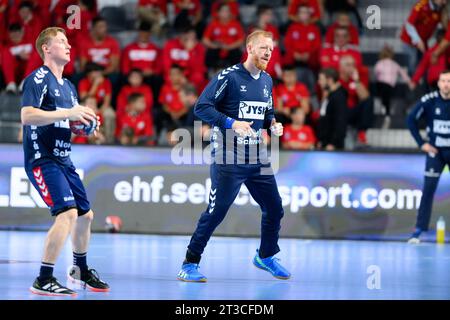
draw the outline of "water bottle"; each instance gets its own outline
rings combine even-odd
[[[445,221],[443,217],[441,215],[437,222],[436,229],[436,239],[438,244],[444,244],[445,242]]]

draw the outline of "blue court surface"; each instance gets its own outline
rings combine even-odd
[[[330,299],[450,299],[450,245],[438,245],[434,243],[411,245],[401,242],[390,242],[311,240],[281,239],[280,246],[282,250],[278,255],[282,262],[294,275],[289,281],[277,280],[267,273],[254,267],[251,260],[259,243],[259,239],[213,237],[204,254],[200,269],[208,278],[208,283],[184,283],[175,279],[184,256],[189,237],[185,236],[130,235],[122,234],[93,234],[88,259],[90,267],[95,268],[111,287],[111,293],[93,293],[80,290],[77,297],[63,299],[133,299],[202,300],[207,299],[260,300],[273,299],[277,300]],[[45,232],[31,232],[1,231],[0,236],[0,299],[49,299],[31,294],[28,290],[38,272]],[[56,265],[55,276],[65,284],[65,272],[73,260],[69,241]]]

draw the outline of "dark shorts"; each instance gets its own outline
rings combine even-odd
[[[63,166],[53,162],[47,162],[32,168],[26,168],[27,175],[31,182],[38,191],[44,201],[50,209],[51,215],[55,216],[70,209],[77,208],[79,216],[83,215],[90,211],[90,204],[87,198],[86,192],[81,180],[73,165],[69,166]]]

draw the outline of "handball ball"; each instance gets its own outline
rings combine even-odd
[[[88,136],[94,133],[95,130],[97,126],[97,121],[98,120],[94,119],[89,126],[85,125],[85,124],[78,120],[74,121],[70,121],[70,128],[72,132],[76,135],[81,136]]]
[[[113,233],[119,233],[122,227],[122,221],[120,217],[116,216],[107,216],[105,220],[105,228],[108,232]]]

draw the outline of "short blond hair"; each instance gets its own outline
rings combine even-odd
[[[246,42],[246,46],[250,43],[252,42],[259,37],[264,37],[269,38],[273,40],[273,34],[270,32],[259,29],[254,31],[247,36]]]
[[[45,44],[49,44],[50,40],[57,36],[57,33],[60,32],[66,35],[66,33],[64,29],[59,27],[49,27],[41,31],[41,32],[37,38],[35,44],[36,49],[40,56],[43,61],[44,59],[44,53],[41,47]]]

